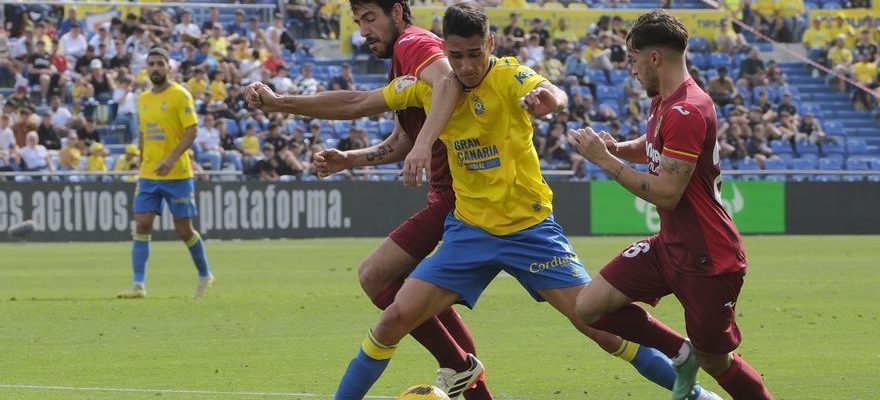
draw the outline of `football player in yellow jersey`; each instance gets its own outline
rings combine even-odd
[[[591,280],[552,214],[552,193],[541,174],[537,153],[532,144],[531,116],[541,116],[567,105],[566,93],[512,58],[492,59],[494,40],[488,33],[488,18],[483,10],[472,3],[461,3],[448,8],[444,19],[445,52],[455,74],[435,85],[435,90],[446,91],[449,85],[462,85],[467,93],[459,99],[447,124],[442,113],[431,113],[414,146],[428,146],[439,137],[446,144],[456,200],[456,210],[447,216],[442,243],[435,254],[421,262],[363,342],[361,350],[350,363],[334,399],[362,399],[389,362],[399,341],[420,323],[456,302],[472,308],[487,285],[502,270],[515,277],[536,300],[549,302],[604,349],[633,362],[643,375],[670,389],[676,379],[668,357],[648,347],[642,347],[579,322],[573,310],[578,292]],[[263,111],[281,110],[323,118],[345,119],[413,106],[430,110],[431,86],[412,76],[401,76],[380,91],[332,93],[321,96],[278,96],[262,86],[258,90]],[[684,341],[682,337],[651,318],[639,306],[634,305],[601,321],[597,326],[628,326],[655,341]],[[456,395],[474,382],[466,372],[445,377],[451,381],[441,383]],[[716,399],[712,393],[697,386],[688,399]],[[341,170],[341,165],[323,165],[321,175]],[[329,95],[338,101],[339,107],[325,107]],[[420,171],[406,171],[412,181]],[[481,369],[477,361],[471,367]]]
[[[174,217],[175,231],[188,248],[198,272],[199,280],[195,296],[204,297],[214,281],[201,237],[193,228],[192,219],[196,214],[193,174],[190,159],[187,153],[197,135],[197,117],[192,96],[184,87],[168,80],[170,69],[168,54],[163,49],[155,48],[148,53],[147,68],[153,89],[138,96],[139,129],[139,145],[142,156],[134,204],[136,226],[132,249],[133,284],[130,289],[119,294],[119,298],[140,298],[146,296],[145,281],[146,264],[149,257],[151,233],[155,216],[162,213],[164,201]]]

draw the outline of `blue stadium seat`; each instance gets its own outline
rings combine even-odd
[[[625,69],[616,69],[611,72],[612,83],[616,85],[621,83],[629,77],[630,77],[630,72]]]
[[[820,170],[841,170],[843,166],[842,159],[832,158],[825,157],[827,158],[820,158],[818,166]]]
[[[328,148],[337,148],[340,140],[335,138],[326,138],[325,140],[324,138],[325,147]]]
[[[869,163],[867,158],[861,157],[850,157],[846,162],[846,169],[853,171],[860,171],[869,170]]]
[[[395,124],[393,120],[381,120],[379,123],[379,131],[380,131],[382,135],[389,134],[392,132]]]
[[[792,148],[790,143],[786,141],[778,140],[774,140],[770,142],[770,146],[772,151],[777,154],[785,154],[792,153]]]
[[[738,170],[743,171],[756,171],[760,170],[760,166],[756,160],[749,158],[745,158],[737,163]],[[760,176],[756,174],[755,175],[750,174],[746,175],[740,175],[740,179],[745,180],[760,180]]]
[[[817,161],[808,157],[800,157],[802,158],[797,158],[792,161],[792,169],[799,170],[812,170],[817,168]]]
[[[710,57],[710,64],[713,69],[717,69],[721,67],[725,67],[730,68],[732,65],[732,60],[729,54],[721,53],[712,53]]]
[[[824,153],[828,155],[835,154],[844,154],[846,151],[844,144],[844,139],[841,137],[832,136],[834,137],[828,137],[822,145],[822,149]]]
[[[582,128],[582,123],[578,121],[568,121],[566,124],[566,128],[569,129],[578,129]]]
[[[841,176],[839,175],[827,174],[829,175],[821,174],[815,176],[814,181],[819,182],[840,182],[841,180]]]
[[[778,158],[770,158],[765,161],[764,169],[769,170],[783,170],[787,169],[786,163],[784,159]]]
[[[336,137],[341,138],[348,137],[350,129],[351,129],[352,123],[351,121],[342,120],[338,120],[333,122],[333,129],[336,133]]]
[[[845,182],[861,182],[865,180],[865,176],[863,175],[843,175],[841,179]]]
[[[807,141],[801,141],[796,143],[796,147],[797,151],[801,154],[817,154],[819,149],[815,144],[810,143]]]
[[[606,131],[606,133],[609,129],[609,128],[608,124],[603,122],[590,122],[590,127],[596,132]]]
[[[731,161],[729,158],[725,158],[720,160],[720,169],[723,171],[728,170],[732,170],[733,166]]]
[[[227,132],[230,136],[234,136],[235,137],[240,136],[241,133],[238,125],[235,120],[231,119],[224,119],[224,124],[225,122]]]
[[[607,86],[605,85],[599,85],[597,88],[597,102],[600,103],[608,101],[617,101],[621,99],[623,92],[622,87]]]
[[[835,120],[827,120],[822,123],[824,132],[828,135],[846,135],[846,131],[841,121]]]
[[[588,73],[589,82],[593,82],[599,84],[607,84],[609,83],[606,78],[605,71],[601,69],[597,68],[591,68]]]
[[[769,174],[771,175],[766,175],[764,180],[767,181],[782,182],[786,181],[786,175],[778,174]]]
[[[702,53],[708,53],[711,49],[709,42],[706,38],[702,37],[691,37],[688,41],[688,50],[695,52]]]
[[[868,153],[868,150],[866,141],[862,139],[857,139],[851,138],[847,140],[847,150],[848,154],[853,155],[863,155]]]
[[[690,52],[689,56],[691,63],[696,66],[700,69],[703,70],[707,69],[710,65],[710,61],[704,54],[697,52]]]
[[[599,105],[599,109],[600,109],[604,107],[609,108],[615,112],[615,113],[618,117],[622,117],[624,115],[619,103],[616,101],[604,101]]]

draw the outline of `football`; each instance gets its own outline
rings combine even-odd
[[[430,385],[426,385],[421,385],[413,386],[404,391],[398,398],[398,400],[450,400],[447,394],[437,387]]]

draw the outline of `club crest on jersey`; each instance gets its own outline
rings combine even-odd
[[[682,106],[678,105],[676,106],[671,107],[671,108],[677,111],[682,115],[685,116],[690,115],[690,112],[684,109]]]
[[[480,115],[481,115],[485,112],[485,108],[480,98],[475,94],[473,94],[471,99],[472,101],[475,114]]]
[[[531,76],[535,75],[535,72],[531,70],[524,70],[517,71],[514,77],[518,82],[519,84],[523,84],[526,79]]]
[[[166,112],[168,109],[168,107],[167,102],[163,101],[160,108],[162,112]]]
[[[399,93],[411,86],[417,82],[417,77],[410,75],[406,75],[395,80],[394,86],[395,92]]]

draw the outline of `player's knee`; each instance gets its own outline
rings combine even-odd
[[[384,344],[396,344],[409,332],[409,328],[414,317],[405,311],[405,309],[396,304],[391,304],[383,313],[379,322],[373,332],[375,337]]]
[[[733,360],[733,353],[721,354],[713,354],[702,352],[698,350],[696,352],[697,359],[700,367],[712,376],[718,376],[725,372],[729,368],[731,363]]]
[[[152,223],[150,223],[146,221],[136,221],[135,228],[136,233],[141,234],[150,234],[152,231]]]
[[[575,306],[575,314],[578,319],[585,324],[589,325],[598,321],[604,315],[595,305],[592,301],[588,300],[585,295],[586,287],[578,296]]]
[[[377,272],[376,264],[367,259],[360,264],[358,271],[358,275],[360,284],[364,292],[372,299],[379,295],[384,289],[387,283]]]

